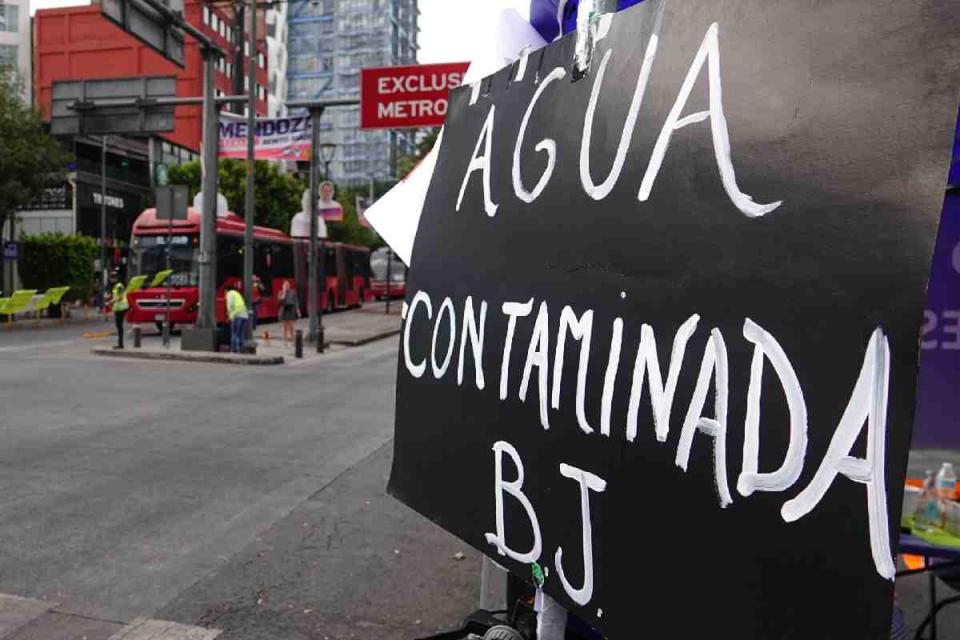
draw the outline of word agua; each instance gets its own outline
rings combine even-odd
[[[751,218],[760,217],[780,207],[781,201],[761,205],[739,189],[731,156],[730,139],[723,107],[720,67],[719,27],[715,22],[709,28],[655,144],[639,190],[638,199],[643,202],[648,200],[668,149],[673,133],[677,130],[709,119],[716,162],[726,194],[739,211]],[[611,170],[602,183],[595,183],[590,165],[590,153],[594,117],[607,66],[613,54],[613,48],[606,52],[597,71],[585,116],[579,161],[581,183],[586,193],[595,200],[602,200],[611,193],[622,172],[657,53],[664,2],[659,10],[654,31],[647,46],[636,86]],[[558,66],[548,73],[539,84],[522,120],[512,159],[512,183],[516,197],[527,204],[533,203],[547,188],[556,166],[557,144],[554,139],[544,138],[536,144],[535,151],[547,154],[547,165],[533,189],[528,191],[521,173],[521,153],[531,117],[545,91],[554,83],[564,78],[568,71]],[[490,217],[495,216],[499,207],[491,191],[491,164],[497,105],[492,105],[481,130],[459,192],[456,209],[460,210],[469,184],[475,172],[481,172],[485,213]],[[709,110],[680,117],[705,64],[708,68],[709,90]],[[527,65],[521,64],[516,81],[522,80]],[[480,93],[474,90],[474,102]]]
[[[781,517],[791,523],[810,513],[820,502],[839,474],[865,485],[872,556],[879,575],[892,580],[895,573],[889,541],[885,481],[885,441],[890,359],[887,336],[877,327],[868,342],[859,375],[824,458],[808,486],[781,507]],[[808,435],[807,408],[799,379],[785,351],[773,336],[748,318],[741,335],[754,346],[747,397],[742,467],[736,487],[746,497],[756,491],[785,492],[799,480],[805,464]],[[478,313],[472,297],[466,297],[459,322],[452,298],[445,297],[436,312],[430,295],[421,289],[404,310],[403,358],[407,372],[419,380],[429,371],[439,381],[447,375],[457,350],[456,383],[463,386],[468,348],[474,364],[474,384],[478,390],[486,389],[485,341],[489,304],[481,300]],[[562,306],[557,324],[551,324],[551,305],[543,300],[537,309],[517,391],[518,400],[525,403],[532,386],[537,390],[541,428],[550,430],[550,409],[560,410],[567,339],[580,343],[574,400],[578,428],[586,435],[598,433],[587,417],[585,402],[595,316],[593,309],[579,315],[569,306]],[[726,435],[730,375],[724,335],[714,327],[707,338],[694,391],[682,424],[674,463],[686,472],[694,437],[699,433],[713,439],[715,480],[721,508],[733,503],[727,477]],[[654,328],[643,323],[633,364],[627,415],[623,431],[628,443],[637,439],[640,404],[645,382],[649,395],[656,441],[667,442],[675,394],[688,342],[696,332],[701,317],[693,314],[675,333],[665,378],[661,369]],[[501,440],[494,445],[497,531],[486,536],[501,554],[523,563],[537,562],[541,554],[541,535],[535,509],[523,491],[524,466],[514,446]],[[789,443],[779,470],[767,473],[758,472],[762,378],[768,360],[786,396],[789,415]],[[592,532],[589,494],[604,492],[607,483],[597,475],[568,464],[560,464],[560,474],[580,483],[585,585],[576,589],[567,582],[558,547],[555,558],[556,570],[570,598],[582,605],[592,596]],[[611,438],[613,395],[622,368],[624,320],[614,318],[602,386],[599,435]],[[499,307],[507,323],[499,370],[499,399],[506,402],[511,392],[510,366],[518,322],[534,314],[534,299],[524,302],[505,302]],[[524,507],[533,530],[534,546],[526,552],[514,550],[507,544],[503,512],[504,493],[513,496]],[[425,320],[434,321],[429,351],[411,343],[412,326]],[[867,451],[864,459],[850,456],[865,423],[867,427]],[[516,480],[504,480],[503,455],[510,457],[517,472]],[[712,378],[715,390],[712,418],[703,416]],[[449,339],[446,345],[438,344],[444,325]],[[556,335],[552,350],[549,336]],[[418,362],[415,354],[426,352]]]

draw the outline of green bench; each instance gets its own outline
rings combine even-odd
[[[42,311],[47,310],[58,305],[63,297],[70,288],[68,285],[63,287],[57,287],[48,289],[44,294],[33,306],[33,310],[35,313],[35,319],[39,320]],[[61,323],[63,320],[63,316],[61,313]]]
[[[7,315],[7,326],[11,325],[15,314],[24,312],[30,307],[37,292],[36,290],[20,290],[14,292],[10,298],[2,299],[2,306],[0,306],[0,315]]]

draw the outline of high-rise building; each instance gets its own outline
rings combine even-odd
[[[287,48],[289,31],[287,18],[288,6],[287,2],[278,2],[270,6],[266,12],[266,38],[268,54],[268,112],[271,117],[285,115],[286,111],[285,103],[287,99],[287,63],[288,55]]]
[[[0,64],[15,67],[23,84],[24,98],[27,102],[31,102],[31,60],[29,0],[0,0]]]
[[[362,68],[415,64],[418,50],[418,0],[290,0],[288,12],[289,35],[288,39],[287,90],[288,100],[297,101],[331,98],[360,98],[360,72]],[[330,178],[341,184],[361,185],[372,179],[383,180],[395,177],[395,162],[398,155],[414,152],[414,132],[380,131],[360,131],[358,107],[339,107],[327,110],[321,123],[321,140],[338,144],[338,149],[330,168]]]

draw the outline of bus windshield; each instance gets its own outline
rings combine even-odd
[[[170,237],[171,268],[173,272],[169,280],[170,285],[177,287],[198,286],[199,276],[196,241],[196,235],[174,235]],[[131,274],[152,276],[167,268],[167,235],[159,236],[134,236],[131,254]]]
[[[387,280],[388,261],[390,258],[388,256],[392,255],[392,264],[390,264],[390,277],[392,282],[403,282],[405,278],[406,267],[402,261],[394,254],[388,254],[386,251],[378,250],[371,255],[370,262],[371,275],[374,280],[383,281]]]

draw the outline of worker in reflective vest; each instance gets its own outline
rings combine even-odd
[[[111,298],[109,302],[112,306],[115,318],[115,322],[117,331],[117,345],[113,348],[118,349],[124,349],[123,339],[124,337],[124,319],[129,306],[127,298],[126,290],[123,284],[118,281],[115,274],[111,279],[113,283]]]
[[[227,290],[225,299],[227,314],[230,325],[231,338],[230,341],[230,350],[234,353],[239,353],[243,351],[244,343],[245,326],[248,319],[248,311],[242,295],[240,294],[235,286],[231,284],[227,286]]]

